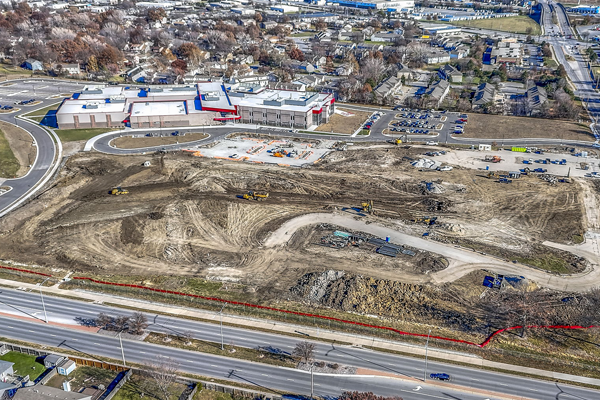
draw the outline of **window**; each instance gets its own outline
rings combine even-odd
[[[294,121],[295,117],[294,115],[291,115],[290,118],[291,121]]]

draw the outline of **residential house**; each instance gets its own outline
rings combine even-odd
[[[401,78],[397,76],[393,76],[380,83],[374,90],[375,96],[378,101],[383,101],[386,97],[390,96],[394,96],[395,92],[401,88],[402,86]]]
[[[29,58],[22,65],[23,68],[34,71],[38,70],[42,71],[44,69],[41,61]]]
[[[452,83],[461,83],[462,81],[462,73],[459,71],[453,66],[449,64],[446,64],[440,68],[438,73],[441,78],[446,80]]]
[[[81,69],[79,64],[77,63],[73,63],[75,64],[62,64],[62,71],[68,75],[72,76],[81,74]]]
[[[430,101],[436,105],[438,108],[447,95],[449,91],[450,85],[448,81],[444,80],[439,80],[429,85],[426,90],[424,94],[429,97]]]
[[[450,55],[448,52],[434,49],[429,52],[423,55],[423,62],[427,64],[429,64],[446,63],[450,61]]]
[[[388,33],[378,32],[371,35],[370,41],[385,42],[389,42],[394,43],[398,40],[403,38],[403,34],[399,33],[394,33],[390,32]]]
[[[91,395],[74,392],[67,392],[61,389],[43,385],[36,385],[34,386],[19,388],[11,400],[58,400],[56,399],[65,400],[92,400]]]
[[[13,375],[14,373],[13,367],[14,363],[0,360],[0,381],[5,381],[6,379],[9,375]]]
[[[412,79],[413,71],[410,69],[405,65],[401,63],[398,63],[397,66],[398,68],[397,77],[400,78],[404,77],[405,80],[410,80]]]
[[[320,85],[324,82],[324,76],[320,75],[305,75],[300,78],[295,80],[293,83],[295,83],[305,85],[306,88],[314,88]]]
[[[469,49],[465,46],[461,46],[455,49],[451,50],[450,50],[449,54],[451,59],[461,59],[467,57],[469,53]]]
[[[295,69],[309,73],[313,73],[315,71],[315,67],[310,63],[305,61],[301,62],[297,60],[292,60],[290,63],[290,68]]]
[[[138,82],[142,83],[145,82],[147,77],[148,77],[148,73],[146,72],[142,66],[137,66],[135,67],[130,69],[125,72],[125,77],[130,80],[134,82]]]
[[[268,85],[271,80],[268,75],[248,75],[246,76],[237,76],[229,78],[229,84],[234,85],[238,84],[241,85],[246,85],[259,86],[264,87]]]
[[[290,82],[269,82],[268,86],[268,89],[284,90],[295,91],[299,91],[301,92],[306,91],[306,85],[300,83]]]
[[[342,30],[337,33],[337,39],[339,40],[357,42],[363,42],[366,38],[365,34],[366,33],[362,32],[346,31]]]
[[[273,21],[265,21],[260,23],[260,28],[268,30],[268,29],[272,29],[276,27],[277,25],[277,23]]]
[[[337,67],[335,71],[335,74],[339,76],[347,76],[353,73],[353,67],[352,65],[348,63],[344,63]]]
[[[496,89],[493,84],[487,83],[481,83],[477,88],[474,95],[472,102],[472,108],[475,110],[480,110],[485,106],[496,101],[496,97],[497,93]]]

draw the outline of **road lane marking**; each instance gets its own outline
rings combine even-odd
[[[293,381],[295,380],[293,379],[287,378],[289,379],[286,380]]]

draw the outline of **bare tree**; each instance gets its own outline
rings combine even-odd
[[[117,331],[122,331],[127,330],[129,326],[130,318],[127,316],[125,316],[120,315],[115,318],[114,318],[113,322],[114,330]]]
[[[160,358],[150,364],[147,371],[151,379],[153,388],[148,390],[161,400],[169,400],[171,396],[170,389],[171,385],[176,382],[179,365],[176,361],[169,358],[166,359]]]
[[[128,326],[129,328],[129,333],[137,335],[141,335],[148,326],[148,322],[147,318],[144,314],[140,312],[136,312],[130,317]]]
[[[100,313],[97,317],[95,322],[97,326],[101,328],[102,329],[108,329],[109,324],[112,324],[113,318],[108,315],[104,313]]]
[[[302,362],[307,363],[312,360],[314,355],[314,351],[316,347],[315,344],[307,341],[298,342],[293,350],[292,355],[300,358]]]

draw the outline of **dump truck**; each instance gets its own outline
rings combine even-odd
[[[123,189],[119,186],[119,187],[114,188],[109,191],[109,194],[114,195],[122,195],[130,193],[127,191],[129,190]]]
[[[488,162],[497,163],[501,162],[502,161],[501,157],[496,155],[492,156],[488,155],[487,157],[486,155],[484,161]]]
[[[263,201],[265,200],[269,197],[269,193],[267,192],[250,191],[248,192],[242,196],[245,199],[250,200]]]

